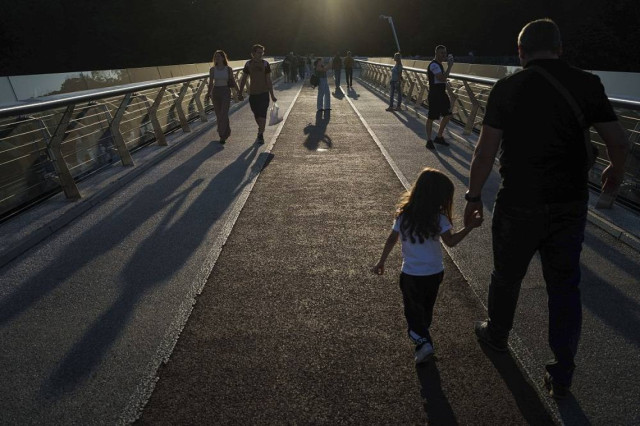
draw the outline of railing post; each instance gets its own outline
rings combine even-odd
[[[157,117],[157,112],[160,104],[164,95],[167,86],[162,86],[162,87],[156,96],[154,102],[148,110],[149,116],[158,145],[162,146],[166,146],[168,145],[162,128]]]
[[[415,107],[419,107],[422,103],[422,100],[425,99],[425,93],[427,90],[427,84],[423,82],[423,79],[419,78],[418,81],[419,87],[420,85],[420,90],[415,102]]]
[[[174,103],[179,119],[182,130],[186,133],[191,131],[187,120],[182,107],[182,102],[184,98],[189,87],[189,82],[184,82],[181,88],[178,96]]]
[[[66,109],[63,115],[47,146],[48,154],[52,161],[61,186],[67,198],[72,200],[76,200],[82,198],[61,152],[61,145],[73,113],[75,105],[69,105]]]
[[[463,134],[469,135],[473,130],[475,124],[475,120],[480,104],[467,81],[463,81],[464,85],[469,97],[472,104],[472,107],[466,122],[465,127]]]
[[[201,122],[206,122],[208,121],[205,113],[204,107],[202,103],[201,96],[203,90],[206,85],[207,78],[206,80],[206,78],[202,80],[201,81],[198,87],[194,96],[195,103],[200,117]]]
[[[134,164],[133,160],[126,146],[119,127],[121,120],[127,108],[131,101],[132,93],[130,92],[126,94],[109,125],[113,140],[114,145],[121,159],[123,166],[133,166]]]

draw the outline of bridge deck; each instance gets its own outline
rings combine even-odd
[[[454,179],[459,201],[464,190],[471,151],[458,135],[449,135],[458,142],[433,154],[423,149],[423,121],[411,112],[385,113],[384,99],[358,84],[348,97],[333,97],[330,119],[315,117],[315,93],[309,87],[279,84],[279,105],[290,113],[281,127],[269,127],[266,136],[274,148],[253,146],[255,124],[246,104],[232,114],[233,137],[221,149],[211,123],[196,125],[192,136],[170,140],[173,154],[157,162],[157,152],[137,161],[142,172],[119,193],[109,196],[111,185],[84,182],[85,202],[100,203],[3,268],[0,307],[0,334],[3,344],[0,368],[5,372],[0,422],[110,423],[136,418],[148,397],[160,362],[159,380],[141,418],[142,423],[175,423],[200,421],[417,423],[425,418],[419,387],[429,398],[429,415],[463,423],[478,422],[478,412],[489,423],[548,423],[544,408],[567,423],[632,423],[639,418],[633,398],[640,390],[627,371],[637,371],[640,351],[637,278],[640,271],[637,252],[599,228],[589,225],[584,252],[585,335],[581,347],[573,399],[560,406],[539,395],[543,361],[550,355],[546,345],[546,300],[539,265],[533,264],[523,287],[511,355],[497,357],[483,351],[473,337],[472,322],[483,317],[490,264],[490,226],[475,231],[447,257],[446,276],[437,305],[433,328],[439,358],[430,367],[414,369],[404,329],[396,272],[400,262],[398,250],[391,256],[388,275],[379,278],[367,272],[382,247],[403,175],[410,181],[425,164],[442,169]],[[54,199],[27,216],[2,226],[4,243],[20,228],[24,238],[38,233],[44,223],[66,222],[75,210]],[[118,178],[136,171],[119,169],[106,182]],[[494,193],[498,176],[491,176]]]

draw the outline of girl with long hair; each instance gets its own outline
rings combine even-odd
[[[419,175],[411,190],[404,193],[399,201],[392,230],[387,239],[379,262],[373,267],[373,272],[379,275],[383,275],[385,261],[400,237],[403,260],[400,278],[400,286],[403,296],[404,312],[408,328],[408,335],[415,345],[415,363],[419,364],[428,361],[434,353],[434,344],[429,331],[432,320],[433,310],[439,287],[444,275],[444,270],[441,240],[448,246],[452,247],[459,243],[472,229],[481,225],[483,220],[480,212],[475,212],[468,225],[457,232],[453,232],[452,221],[452,210],[454,187],[450,179],[440,171],[425,167]]]
[[[226,53],[222,50],[216,50],[213,57],[213,66],[210,70],[207,95],[211,100],[214,107],[217,123],[217,129],[220,139],[220,144],[225,144],[231,133],[229,121],[229,111],[231,99],[231,87],[235,90],[238,95],[238,99],[242,101],[242,96],[239,92],[237,84],[234,77],[232,68],[228,66],[228,61]]]

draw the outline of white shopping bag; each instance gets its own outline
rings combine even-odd
[[[279,108],[277,102],[274,102],[271,107],[270,109],[269,118],[269,125],[271,126],[276,124],[283,120],[282,119],[281,115],[280,117]]]

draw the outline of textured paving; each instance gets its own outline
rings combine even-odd
[[[471,318],[483,317],[483,308],[448,257],[446,277],[436,308],[433,331],[437,352],[436,362],[417,369],[413,363],[412,349],[405,332],[401,296],[396,282],[401,258],[397,249],[389,260],[387,276],[373,276],[369,270],[378,257],[391,222],[394,204],[403,187],[349,104],[341,95],[333,98],[331,114],[315,114],[315,90],[304,87],[272,151],[273,158],[263,170],[203,290],[169,360],[159,371],[159,380],[139,422],[143,424],[283,424],[420,424],[430,417],[432,424],[551,424],[551,419],[510,356],[487,356],[478,345],[468,324]]]

